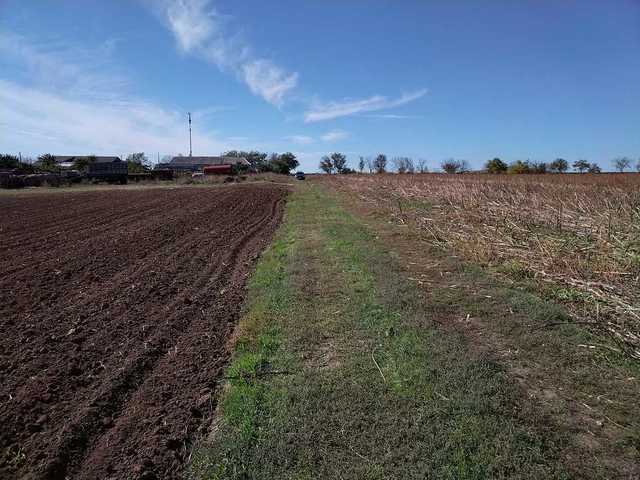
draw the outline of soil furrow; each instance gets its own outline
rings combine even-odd
[[[32,259],[28,252],[18,256],[0,253],[0,265],[13,265],[14,272],[0,277],[0,420],[4,425],[0,438],[3,453],[0,474],[3,478],[174,478],[179,476],[189,441],[215,405],[217,378],[227,358],[225,345],[239,314],[247,274],[279,222],[286,189],[264,185],[243,185],[211,189],[152,190],[143,193],[153,198],[142,202],[137,192],[124,204],[122,216],[111,215],[112,197],[105,192],[78,195],[95,217],[86,219],[87,228],[67,231],[65,242],[51,245],[51,259],[41,257],[39,248]],[[60,194],[22,198],[8,203],[22,214],[46,211],[67,226],[73,225],[73,195]],[[66,209],[53,210],[47,205],[63,196]],[[37,222],[28,225],[33,245],[38,235]],[[137,214],[139,205],[166,205]],[[48,218],[43,229],[50,232],[56,219]],[[127,200],[127,191],[117,191],[118,200]],[[6,217],[10,223],[19,217],[14,214]],[[7,231],[2,218],[0,231]],[[100,216],[102,205],[107,218]],[[121,246],[131,241],[131,249]]]

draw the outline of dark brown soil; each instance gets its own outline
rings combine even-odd
[[[197,430],[208,423],[216,403],[216,386],[229,355],[227,341],[239,316],[247,277],[261,250],[266,246],[281,217],[286,190],[272,185],[244,185],[231,187],[130,190],[0,197],[0,478],[92,479],[125,478],[163,479],[179,477]]]

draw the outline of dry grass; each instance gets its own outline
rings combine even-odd
[[[354,194],[400,222],[417,229],[434,245],[452,251],[471,261],[494,267],[512,277],[531,278],[543,285],[581,321],[589,321],[613,335],[624,349],[636,358],[640,358],[640,174],[570,175],[446,175],[442,174],[390,175],[356,175],[323,177],[323,181],[338,189]]]

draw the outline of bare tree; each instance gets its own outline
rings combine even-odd
[[[426,173],[428,172],[427,161],[426,159],[421,158],[417,160],[417,171],[420,173]]]
[[[321,159],[319,166],[319,168],[327,174],[332,174],[334,170],[334,166],[330,157],[325,155]]]
[[[405,168],[404,157],[392,157],[391,160],[393,167],[397,172],[397,173],[401,174],[405,173],[406,169]]]
[[[631,161],[632,160],[627,157],[618,157],[613,160],[614,167],[621,173],[622,173],[631,166]]]
[[[401,174],[406,173],[415,173],[415,167],[412,159],[408,157],[392,157],[392,162],[396,171]]]
[[[378,173],[385,173],[386,171],[387,159],[386,155],[382,154],[378,154],[380,155],[377,155],[374,161],[373,166],[377,174]]]
[[[442,170],[449,174],[463,173],[469,171],[469,166],[467,161],[463,160],[450,158],[451,159],[444,160],[441,164]]]
[[[374,167],[374,161],[372,157],[371,156],[367,156],[369,157],[366,157],[366,164],[369,171],[369,173],[373,173]]]
[[[406,169],[407,173],[412,174],[416,173],[415,172],[415,166],[412,158],[408,157],[405,157],[406,167]]]
[[[359,172],[362,173],[364,169],[365,165],[365,161],[364,157],[360,156],[359,159],[359,165],[358,163]]]

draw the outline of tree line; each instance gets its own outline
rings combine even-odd
[[[18,170],[26,174],[37,173],[58,173],[62,170],[54,155],[48,153],[38,156],[35,160],[29,157],[22,160],[18,156],[7,154],[0,154],[0,169],[14,170]],[[129,154],[126,159],[130,173],[141,173],[148,172],[151,168],[149,164],[148,159],[144,152]],[[96,154],[86,156],[78,156],[74,161],[71,168],[80,172],[86,172],[89,165],[93,163],[97,158]]]
[[[234,150],[223,153],[224,156],[240,158],[245,157],[251,165],[248,169],[259,173],[268,172],[288,174],[300,165],[294,153],[289,152],[268,154],[263,152],[251,151],[247,152]],[[27,174],[40,172],[57,173],[61,170],[53,154],[42,154],[35,160],[29,157],[22,160],[16,156],[8,154],[0,154],[0,169],[17,170]],[[131,153],[126,157],[129,173],[144,173],[151,170],[151,165],[144,152]],[[89,165],[98,158],[94,155],[90,155],[76,158],[71,168],[83,172],[87,170]],[[170,157],[164,157],[163,160],[170,160]]]
[[[571,166],[576,173],[601,173],[603,169],[596,163],[581,159],[575,161],[570,165],[568,161],[560,157],[550,162],[539,162],[528,160],[517,160],[508,164],[497,157],[485,162],[483,172],[495,174],[509,173],[514,174],[530,174],[563,173],[568,172]],[[394,171],[401,174],[428,173],[427,161],[423,159],[414,160],[409,157],[393,157],[389,160],[385,154],[379,154],[374,157],[359,157],[357,169],[361,173],[367,170],[371,173],[384,173],[388,171]],[[321,157],[319,165],[320,170],[328,174],[345,174],[353,173],[357,171],[349,167],[346,156],[338,151]],[[450,158],[442,161],[439,166],[442,171],[449,174],[466,173],[471,171],[469,164],[466,160]],[[622,173],[630,169],[634,164],[633,160],[627,157],[618,157],[613,160],[612,164],[615,170]],[[635,164],[636,171],[640,172],[640,157]]]
[[[288,175],[293,170],[299,166],[299,162],[294,154],[290,152],[281,153],[274,153],[268,154],[264,152],[252,151],[240,151],[232,150],[223,153],[223,156],[238,158],[245,158],[251,165],[251,170],[260,173],[270,172],[275,173]]]

